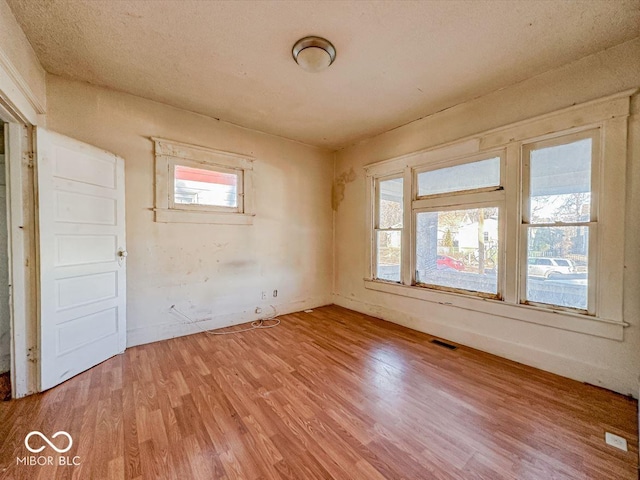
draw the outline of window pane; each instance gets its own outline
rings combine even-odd
[[[590,218],[591,186],[591,158],[592,140],[588,138],[583,140],[557,146],[532,150],[530,158],[530,213],[531,223],[576,222],[588,222]]]
[[[379,182],[379,228],[383,229],[388,228],[402,228],[403,218],[403,178],[384,180]]]
[[[498,208],[490,208],[418,213],[416,229],[416,283],[434,285],[493,294],[497,294],[498,253],[498,233],[499,229]]]
[[[377,236],[376,240],[377,244],[376,278],[386,280],[400,282],[401,246],[401,231],[377,231]]]
[[[238,175],[233,173],[225,173],[209,170],[186,167],[187,166],[175,165],[175,179],[174,202],[177,204],[188,204],[229,207],[237,207],[237,189]]]
[[[527,301],[587,310],[588,274],[588,249],[589,227],[585,226],[571,227],[529,227],[528,238]]]
[[[500,185],[500,158],[496,157],[491,159],[420,173],[418,175],[418,195],[422,196],[450,192],[469,190]]]

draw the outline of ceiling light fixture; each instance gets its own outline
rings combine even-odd
[[[314,36],[308,36],[297,41],[294,45],[292,50],[292,54],[295,61],[299,65],[305,70],[309,72],[318,72],[323,70],[330,66],[334,61],[336,57],[336,49],[329,41],[323,38]]]

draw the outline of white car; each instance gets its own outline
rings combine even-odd
[[[563,258],[537,257],[537,258],[528,258],[528,276],[538,276],[546,278],[576,273],[576,267],[572,260]]]

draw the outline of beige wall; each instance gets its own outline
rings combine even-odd
[[[37,123],[35,115],[45,113],[46,101],[46,74],[29,42],[5,0],[0,0],[0,73],[4,78],[0,79],[0,94],[4,95],[22,114],[29,115],[31,123]]]
[[[128,344],[133,345],[198,331],[168,311],[172,304],[194,318],[207,319],[201,326],[209,328],[255,319],[254,309],[259,305],[268,314],[270,304],[276,305],[279,313],[295,311],[330,303],[332,276],[332,228],[331,187],[334,157],[327,151],[239,127],[207,117],[128,95],[48,75],[48,128],[115,153],[125,159],[127,249],[127,284]],[[256,157],[254,172],[256,216],[253,226],[154,223],[154,156],[151,135]],[[261,300],[261,291],[268,291],[269,299]],[[274,289],[278,289],[278,298],[271,297]]]
[[[638,374],[640,370],[640,296],[637,291],[640,280],[640,223],[637,218],[637,207],[640,203],[640,103],[637,95],[632,102],[633,115],[630,119],[629,155],[627,178],[620,178],[621,184],[626,181],[628,205],[625,238],[625,320],[632,325],[625,330],[624,342],[620,342],[479,313],[475,314],[452,307],[364,289],[363,278],[366,274],[365,187],[363,166],[385,159],[427,148],[627,89],[640,86],[640,38],[512,86],[409,124],[337,152],[335,182],[344,185],[344,199],[339,203],[335,216],[335,272],[334,302],[341,305],[531,365],[627,394],[638,395]]]

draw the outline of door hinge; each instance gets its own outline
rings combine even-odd
[[[38,347],[34,346],[27,349],[27,360],[31,362],[37,362],[38,356]]]
[[[24,160],[26,164],[29,168],[33,168],[34,164],[34,157],[35,157],[33,152],[25,152],[24,155]]]

